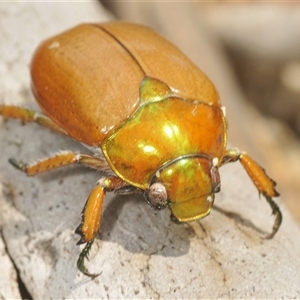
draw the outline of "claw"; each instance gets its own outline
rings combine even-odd
[[[87,260],[89,259],[88,256],[92,245],[94,240],[92,240],[88,242],[87,243],[81,252],[78,258],[77,263],[77,267],[84,275],[88,276],[93,279],[94,279],[99,276],[102,272],[93,274],[88,272],[88,271],[84,265],[84,261],[85,257]]]
[[[15,167],[16,168],[22,171],[26,171],[26,164],[25,164],[21,162],[19,162],[13,158],[10,158],[9,161],[9,163]]]
[[[275,235],[279,228],[282,222],[282,214],[278,206],[273,200],[270,196],[265,195],[265,197],[267,201],[270,205],[272,209],[272,213],[275,217],[275,219],[272,231],[272,232],[263,238],[267,239],[271,239]]]

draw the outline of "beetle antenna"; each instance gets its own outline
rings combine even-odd
[[[88,242],[87,243],[81,252],[78,258],[77,263],[77,267],[84,275],[88,276],[93,279],[94,279],[99,276],[102,272],[93,274],[88,272],[87,268],[84,265],[84,261],[86,257],[87,261],[89,259],[88,256],[91,249],[91,247],[94,241],[94,239]]]

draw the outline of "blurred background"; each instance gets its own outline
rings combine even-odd
[[[263,1],[215,2],[149,2],[103,1],[103,4],[116,18],[141,23],[154,28],[174,43],[196,63],[214,82],[219,91],[222,103],[227,109],[227,115],[229,127],[229,145],[246,151],[254,157],[267,171],[270,176],[277,182],[278,191],[296,219],[300,222],[300,202],[299,198],[300,190],[300,76],[300,4],[295,2],[267,3]]]

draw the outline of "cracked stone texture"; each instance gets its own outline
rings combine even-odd
[[[75,264],[81,248],[74,245],[79,238],[73,232],[80,221],[80,213],[91,188],[99,178],[96,172],[75,166],[66,168],[32,178],[27,177],[10,166],[6,160],[11,157],[29,162],[46,156],[60,149],[78,150],[84,152],[88,151],[75,142],[33,124],[21,126],[19,122],[3,120],[0,129],[1,150],[0,163],[2,236],[10,256],[20,273],[21,279],[34,299],[51,298],[241,298],[300,298],[300,258],[297,251],[300,247],[299,228],[284,205],[283,199],[276,199],[284,215],[284,221],[277,235],[271,241],[260,238],[271,230],[273,218],[270,214],[270,209],[263,198],[259,199],[253,185],[238,162],[221,168],[222,192],[216,196],[215,206],[210,216],[200,221],[179,225],[170,222],[168,210],[155,213],[141,197],[107,195],[104,207],[101,232],[92,249],[87,266],[91,272],[102,272],[93,282],[78,272]],[[97,3],[0,3],[1,22],[0,49],[0,101],[4,102],[36,107],[31,94],[28,66],[32,53],[39,41],[83,21],[104,21],[109,17]],[[7,264],[0,277],[3,298],[20,298],[16,289],[16,276],[11,265]],[[214,62],[205,60],[205,65],[214,67]],[[3,247],[1,253],[8,262]],[[9,291],[4,295],[3,286]],[[227,79],[225,72],[222,78]]]
[[[0,277],[0,295],[1,299],[16,299],[20,298],[20,295],[18,287],[17,278],[17,273],[9,256],[5,247],[4,241],[0,238],[0,253],[1,267],[2,271]]]

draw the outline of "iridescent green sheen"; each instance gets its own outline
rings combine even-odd
[[[180,156],[188,154],[199,154],[203,153],[213,159],[214,157],[221,158],[225,150],[226,144],[225,124],[223,112],[219,107],[196,102],[187,101],[181,98],[170,97],[161,101],[148,103],[140,107],[138,111],[118,130],[111,136],[103,142],[102,147],[103,152],[108,162],[115,173],[125,181],[137,187],[144,188],[148,188],[151,179],[155,172],[167,163],[175,159]]]
[[[168,193],[170,203],[169,204],[173,214],[179,221],[189,221],[203,217],[208,214],[213,203],[214,196],[212,190],[213,189],[211,181],[210,171],[212,164],[208,157],[191,157],[181,159],[166,167],[160,172],[158,180],[164,184]]]

